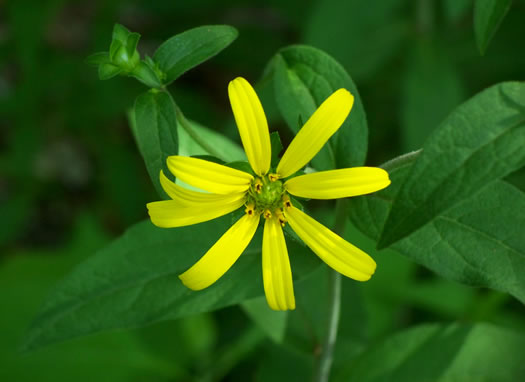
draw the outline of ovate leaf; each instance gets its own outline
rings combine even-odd
[[[522,350],[525,345],[525,338],[523,334],[489,324],[466,325],[462,324],[429,324],[412,328],[395,334],[365,351],[362,356],[348,363],[346,369],[333,380],[339,382],[427,381],[439,382],[462,381],[491,382],[513,382],[525,379],[525,354]]]
[[[176,155],[178,151],[177,124],[174,104],[170,95],[166,92],[148,91],[137,98],[134,108],[134,123],[131,123],[132,129],[140,151],[151,179],[159,195],[165,199],[166,195],[160,184],[159,175],[161,168],[167,176],[170,173],[166,165],[166,158],[171,155]]]
[[[318,170],[322,170],[337,167],[341,168],[362,165],[366,157],[368,133],[365,112],[355,84],[342,66],[326,53],[312,47],[298,45],[285,48],[279,51],[272,61],[273,68],[275,72],[274,79],[275,96],[282,115],[290,128],[295,132],[299,131],[298,120],[306,122],[309,118],[325,99],[338,89],[345,88],[351,92],[355,98],[353,107],[348,117],[339,130],[329,141],[312,162]]]
[[[148,221],[136,224],[122,236],[81,264],[60,283],[49,296],[36,320],[32,324],[24,344],[24,349],[28,350],[71,338],[110,329],[139,327],[157,322],[213,310],[251,298],[263,295],[261,260],[261,234],[257,234],[234,266],[217,282],[210,287],[201,291],[191,291],[182,284],[178,277],[198,260],[218,240],[231,224],[231,215],[193,226],[171,229],[157,228]],[[289,240],[288,244],[294,276],[298,278],[308,273],[319,264],[315,255],[305,248]]]
[[[417,159],[394,202],[379,243],[379,247],[385,247],[409,235],[464,199],[470,197],[493,181],[503,177],[525,164],[525,83],[510,82],[496,85],[478,94],[457,108],[437,129],[424,144],[422,153]]]
[[[6,255],[0,267],[0,305],[4,308],[0,317],[0,328],[2,328],[2,341],[0,341],[0,358],[2,362],[0,373],[0,381],[30,382],[34,381],[45,382],[67,381],[84,382],[101,381],[128,382],[138,375],[149,381],[159,382],[167,379],[180,377],[180,361],[162,359],[148,351],[138,343],[133,333],[123,331],[96,335],[55,346],[30,354],[19,354],[20,339],[49,289],[77,263],[82,260],[94,249],[107,242],[98,222],[93,216],[79,214],[71,229],[72,238],[63,245],[49,249],[37,249],[25,251],[2,252]],[[119,358],[115,360],[115,354],[120,354]]]
[[[484,54],[491,40],[494,36],[509,9],[511,4],[511,0],[476,0],[474,8],[474,30],[477,44],[481,54]]]
[[[223,25],[211,25],[194,28],[176,35],[167,40],[158,48],[154,54],[153,59],[159,64],[159,68],[167,75],[166,84],[170,83],[187,71],[214,56],[224,49],[234,41],[238,34],[237,30],[231,26]]]
[[[426,225],[414,233],[392,245],[393,249],[444,277],[469,285],[490,288],[509,293],[525,303],[525,236],[522,231],[525,224],[525,215],[515,211],[525,211],[525,194],[505,181],[497,180],[470,198],[464,200],[449,210],[435,217]],[[410,161],[401,161],[398,168],[389,170],[392,185],[377,193],[367,196],[351,198],[349,202],[350,217],[355,226],[371,238],[377,241],[399,188],[410,172]]]

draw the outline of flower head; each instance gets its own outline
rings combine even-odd
[[[228,89],[232,108],[246,154],[254,175],[222,165],[195,158],[176,156],[169,157],[167,162],[169,170],[179,179],[208,193],[188,190],[170,181],[161,172],[160,177],[162,186],[172,200],[149,203],[148,208],[152,222],[159,227],[176,227],[200,223],[227,214],[244,206],[245,213],[208,251],[203,257],[188,270],[179,276],[185,286],[194,290],[201,290],[213,284],[233,265],[248,245],[254,235],[262,216],[264,220],[262,259],[264,289],[269,306],[275,310],[295,309],[292,274],[282,227],[288,224],[314,253],[328,265],[345,276],[361,281],[367,281],[375,271],[376,265],[372,258],[294,206],[290,195],[307,198],[322,199],[335,199],[371,193],[386,187],[390,184],[388,173],[381,168],[363,167],[340,169],[307,174],[289,178],[306,165],[343,123],[353,106],[353,97],[346,89],[339,89],[326,99],[309,119],[290,144],[275,169],[271,169],[271,147],[267,121],[261,104],[254,90],[247,81],[240,77],[231,81]]]

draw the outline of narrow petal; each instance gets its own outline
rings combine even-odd
[[[277,218],[270,218],[265,221],[262,252],[262,261],[264,288],[268,305],[274,310],[291,310],[295,309],[295,302],[291,269],[286,245],[281,225]]]
[[[188,270],[179,276],[185,286],[193,290],[200,290],[206,288],[214,283],[229,270],[248,245],[255,233],[259,222],[259,216],[248,215],[244,215],[213,245],[203,257]]]
[[[249,187],[252,180],[253,176],[245,172],[215,163],[197,158],[178,156],[170,156],[167,160],[167,164],[169,169],[176,177],[193,186],[206,191],[218,194],[240,193],[246,191]]]
[[[320,150],[328,140],[339,128],[345,120],[353,106],[354,98],[346,89],[339,89],[324,101],[308,120],[292,141],[278,164],[277,173],[284,178],[293,174],[306,165]]]
[[[293,206],[285,209],[285,215],[290,226],[312,251],[318,255],[325,263],[338,272],[346,276],[359,281],[365,281],[369,279],[374,272],[376,267],[375,261],[365,253],[298,209]]]
[[[230,101],[236,122],[245,151],[250,164],[255,173],[259,175],[265,175],[268,171],[270,167],[271,157],[271,150],[268,126],[265,114],[259,99],[253,88],[244,78],[239,77],[230,82],[228,89]]]
[[[200,192],[187,189],[178,185],[167,178],[161,170],[160,177],[160,182],[165,192],[182,207],[202,208],[209,205],[233,202],[244,198],[246,192],[225,195]]]
[[[242,193],[239,199],[238,194],[232,194],[230,195],[222,195],[223,199],[214,203],[206,203],[202,205],[196,203],[192,206],[182,204],[175,200],[171,200],[152,202],[147,204],[148,212],[153,224],[162,228],[170,228],[191,225],[214,219],[229,213],[241,207],[244,203],[244,199]]]
[[[356,167],[336,170],[325,171],[298,176],[290,179],[285,183],[285,187],[288,192],[296,196],[307,198],[320,199],[334,199],[354,196],[366,194],[380,190],[386,187],[390,184],[388,173],[384,169],[373,167]]]

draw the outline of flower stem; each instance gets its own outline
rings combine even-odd
[[[202,138],[193,128],[182,112],[178,105],[174,102],[176,114],[177,121],[179,122],[181,126],[195,142],[196,142],[206,151],[211,155],[223,160],[222,155],[214,149],[214,147],[206,142]]]
[[[330,270],[330,297],[326,335],[319,356],[316,372],[314,376],[314,382],[328,382],[332,365],[335,345],[337,338],[341,306],[341,296],[342,282],[341,275],[334,270]],[[334,227],[334,232],[342,236],[343,234],[346,222],[346,201],[343,199],[338,199],[336,206],[336,219]]]

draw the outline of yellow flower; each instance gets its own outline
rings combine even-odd
[[[294,206],[289,195],[318,199],[335,199],[371,193],[387,187],[390,183],[388,173],[381,168],[361,167],[325,171],[288,178],[306,165],[338,129],[347,117],[353,105],[354,98],[346,89],[339,89],[326,99],[305,124],[288,147],[275,170],[271,171],[271,147],[267,121],[261,104],[253,88],[244,78],[237,78],[229,84],[229,97],[242,142],[248,159],[255,176],[233,168],[191,157],[172,156],[167,159],[168,168],[180,180],[209,193],[188,190],[168,180],[161,171],[160,180],[163,188],[172,200],[149,203],[148,208],[151,221],[159,227],[177,227],[195,224],[219,217],[245,206],[245,213],[208,251],[203,257],[188,270],[179,276],[185,286],[193,290],[201,290],[213,284],[233,265],[248,245],[255,233],[262,215],[265,219],[262,248],[263,283],[268,305],[275,310],[295,309],[292,275],[282,227],[288,223],[306,245],[328,265],[345,276],[361,281],[367,281],[375,271],[376,265],[372,258]]]

